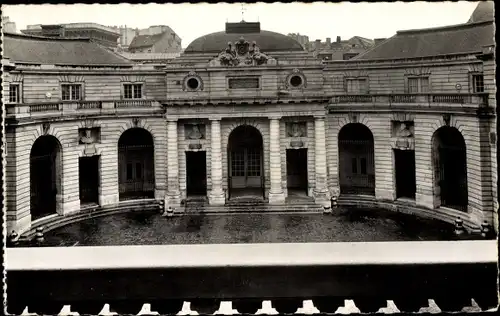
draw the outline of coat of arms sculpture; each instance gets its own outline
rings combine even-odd
[[[228,45],[218,56],[218,57],[211,63],[215,65],[219,64],[222,66],[254,65],[260,65],[267,64],[271,60],[275,60],[260,52],[260,50],[255,41],[251,44],[242,37],[234,44],[229,41]]]

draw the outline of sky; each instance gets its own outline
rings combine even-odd
[[[244,3],[244,20],[248,22],[260,21],[261,29],[285,34],[296,33],[309,36],[310,42],[320,38],[323,42],[328,36],[334,41],[338,35],[344,40],[354,36],[361,36],[367,38],[388,38],[400,30],[435,27],[465,23],[475,9],[477,2],[458,1],[460,2],[404,2],[352,3],[347,2],[335,3],[316,2],[312,3]],[[16,25],[18,32],[32,24],[48,24],[90,22],[111,26],[126,25],[133,28],[146,28],[152,25],[168,25],[181,37],[183,48],[195,39],[206,34],[225,30],[225,22],[238,22],[242,20],[242,5],[237,3],[197,4],[124,4],[111,5],[92,4],[26,5],[2,5],[3,15],[8,16]]]

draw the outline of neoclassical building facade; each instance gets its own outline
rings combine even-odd
[[[164,204],[175,208],[176,212],[189,212],[192,204],[199,211],[238,210],[239,205],[266,206],[262,209],[303,207],[318,210],[330,205],[332,197],[337,197],[340,205],[396,209],[451,222],[460,216],[469,229],[478,229],[483,222],[494,223],[497,209],[495,68],[493,22],[485,21],[427,30],[404,31],[349,61],[321,62],[290,37],[260,29],[260,23],[227,23],[225,31],[209,34],[193,41],[181,56],[163,65],[138,65],[87,40],[4,34],[3,95],[6,112],[6,211],[8,231],[25,232],[48,217],[63,218],[89,210],[126,205]]]

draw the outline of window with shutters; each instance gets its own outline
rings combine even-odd
[[[141,83],[139,84],[124,84],[123,87],[123,95],[124,99],[141,99],[143,96],[143,84]]]
[[[352,94],[367,94],[369,89],[368,88],[368,82],[367,78],[348,78],[345,80],[346,88],[346,92]]]
[[[477,74],[472,74],[471,79],[472,77],[472,83],[473,93],[481,93],[485,91],[484,88],[484,78],[482,73],[475,73]]]
[[[61,84],[61,99],[64,101],[70,101],[81,100],[83,99],[82,94],[82,85],[80,84]]]
[[[425,93],[429,92],[429,77],[410,77],[407,79],[408,89],[408,93]]]
[[[15,83],[9,85],[9,102],[12,103],[20,103],[21,98],[20,95],[21,90],[20,85],[21,84]]]

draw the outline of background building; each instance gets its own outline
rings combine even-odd
[[[326,38],[325,43],[318,39],[315,41],[309,41],[309,36],[292,33],[287,35],[297,40],[307,51],[312,52],[318,58],[324,60],[347,60],[357,55],[366,51],[371,48],[376,44],[375,40],[367,39],[356,35],[348,40],[342,40],[340,36],[337,36],[336,40],[332,42],[331,38]],[[377,42],[381,42],[379,38]]]
[[[136,35],[130,43],[127,50],[131,53],[177,53],[182,50],[181,39],[171,28],[165,25],[161,25],[157,26],[152,26],[147,29],[139,30]]]
[[[11,19],[7,16],[3,16],[3,14],[1,18],[2,20],[2,30],[3,32],[12,33],[17,33],[16,23],[12,21],[9,20]]]
[[[28,35],[32,35],[53,37],[76,38],[89,38],[102,45],[111,49],[116,49],[120,35],[120,33],[108,27],[95,23],[72,23],[68,24],[46,25],[28,25],[26,30],[21,30],[21,32]]]

